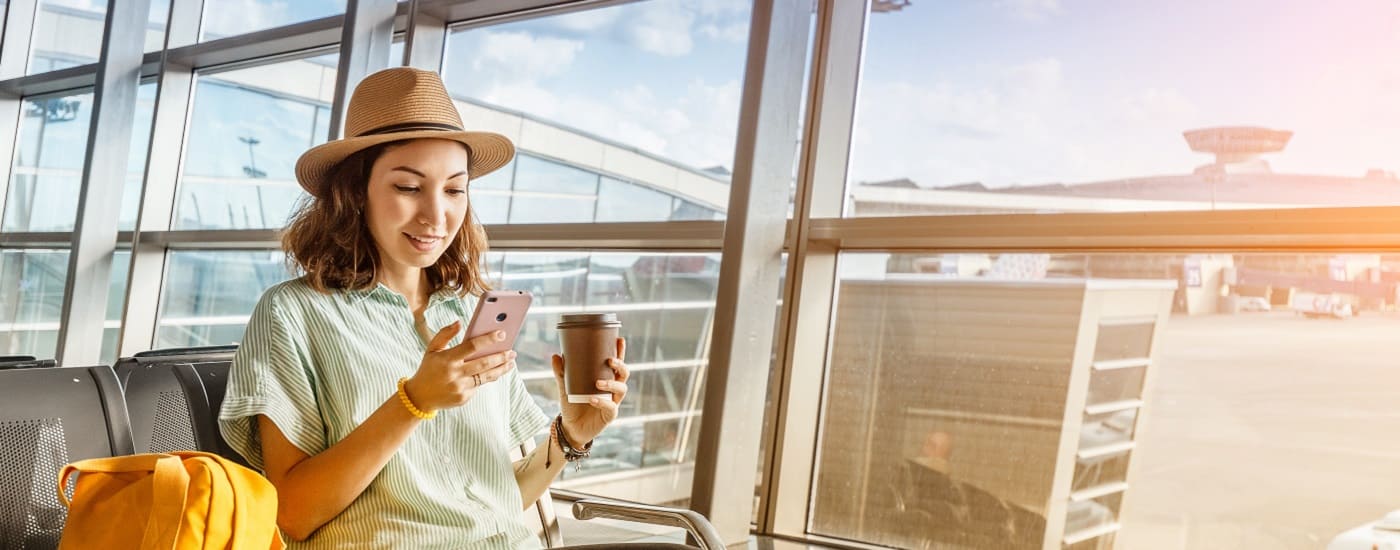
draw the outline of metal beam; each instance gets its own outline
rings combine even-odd
[[[852,251],[919,250],[1013,252],[1236,252],[1375,252],[1400,250],[1400,229],[1394,222],[1400,218],[1400,207],[1341,208],[1176,212],[927,216],[813,219],[810,239],[835,248]]]
[[[0,42],[0,78],[7,79],[21,76],[25,73],[31,36],[39,0],[11,0],[4,12],[4,32]],[[13,159],[18,154],[17,141],[22,112],[23,94],[0,88],[0,151],[11,152],[0,165],[0,217],[2,217],[9,188]]]
[[[404,57],[401,61],[403,66],[409,66],[432,71],[441,71],[446,39],[446,23],[440,16],[424,12],[418,0],[412,0],[409,4],[407,22],[405,32]]]
[[[748,541],[753,509],[754,484],[745,474],[757,471],[762,424],[753,420],[763,410],[770,365],[786,223],[786,210],[797,140],[800,96],[802,91],[811,5],[810,0],[755,0],[750,25],[749,48],[738,129],[734,175],[728,207],[702,419],[691,502],[692,508],[711,519],[729,545]]]
[[[186,122],[191,108],[195,77],[192,66],[169,61],[169,54],[176,48],[197,42],[202,5],[200,0],[174,1],[169,15],[165,45],[159,65],[162,69],[157,78],[157,90],[135,235],[130,259],[118,349],[119,356],[128,356],[151,349],[155,340],[166,260],[166,248],[145,236],[166,230],[171,226],[184,148]]]
[[[868,7],[866,3],[843,0],[821,0],[818,4],[811,82],[807,103],[809,110],[792,221],[789,226],[789,261],[781,323],[776,396],[772,417],[768,459],[758,522],[760,533],[793,536],[806,536],[825,373],[838,249],[809,241],[813,217],[840,217],[842,210]]]
[[[84,168],[79,194],[58,338],[57,361],[64,366],[90,365],[99,362],[112,260],[116,247],[120,209],[111,206],[120,204],[128,166],[128,156],[140,77],[149,0],[110,0],[106,14]]]
[[[348,102],[356,85],[369,74],[389,67],[397,3],[393,0],[348,0],[346,13],[340,41],[340,51],[335,94],[330,111],[329,140],[341,138]]]
[[[485,227],[492,249],[530,250],[641,250],[668,251],[685,250],[712,251],[720,249],[723,243],[724,221],[681,221],[677,222],[645,222],[491,225]],[[138,244],[141,248],[152,247],[180,249],[280,249],[280,231],[275,229],[244,229],[240,230],[208,230],[144,231],[139,234]]]

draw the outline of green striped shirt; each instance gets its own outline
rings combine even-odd
[[[370,290],[319,293],[299,278],[268,288],[254,310],[233,363],[219,420],[222,436],[255,467],[263,468],[256,415],[267,415],[296,447],[311,456],[347,437],[395,392],[397,379],[414,375],[426,348],[406,299],[381,284]],[[533,401],[515,370],[483,388],[465,406],[439,411],[435,419],[421,423],[358,498],[304,542],[289,544],[295,549],[424,548],[539,548],[538,539],[523,521],[522,504],[509,456],[510,451],[550,422]],[[459,319],[466,326],[474,300],[444,290],[432,295],[424,314],[430,334]]]

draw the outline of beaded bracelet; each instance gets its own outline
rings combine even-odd
[[[399,378],[397,385],[397,394],[404,405],[411,414],[417,418],[424,420],[433,419],[436,415],[436,411],[428,412],[424,412],[416,406],[409,397],[405,389],[408,378]]]

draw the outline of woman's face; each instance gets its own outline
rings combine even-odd
[[[467,190],[469,161],[466,147],[458,142],[438,139],[418,139],[391,146],[374,162],[369,177],[365,218],[386,268],[425,268],[433,265],[457,236],[469,213]]]

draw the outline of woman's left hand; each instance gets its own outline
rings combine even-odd
[[[619,337],[616,341],[617,351],[617,358],[608,360],[609,367],[613,370],[615,379],[611,381],[598,381],[597,386],[599,393],[611,393],[611,399],[604,397],[594,397],[587,403],[569,403],[564,384],[564,358],[558,354],[552,355],[552,365],[558,386],[565,434],[571,444],[580,448],[595,438],[610,423],[617,417],[620,404],[628,391],[626,383],[629,377],[629,372],[625,364],[625,339]]]

